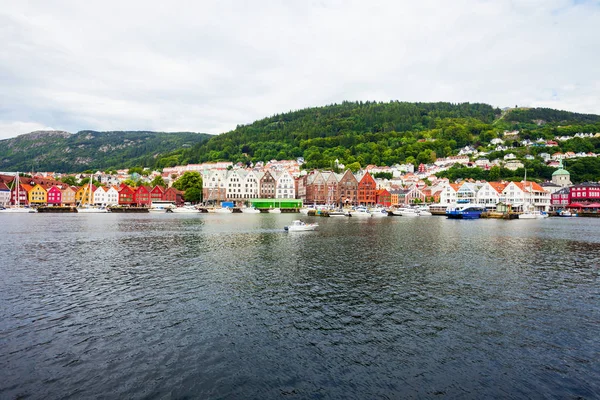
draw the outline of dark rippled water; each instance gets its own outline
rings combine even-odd
[[[366,399],[418,397],[465,398],[600,398],[600,220],[578,218],[535,221],[453,221],[438,217],[372,219],[322,218],[317,232],[286,233],[280,228],[299,215],[0,215],[0,398],[256,398]]]

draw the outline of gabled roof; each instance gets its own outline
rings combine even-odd
[[[22,183],[19,185],[21,189],[25,190],[27,192],[31,191],[33,187],[31,185],[24,183]]]
[[[500,194],[505,189],[508,184],[503,182],[488,182],[488,183],[494,190]]]
[[[544,190],[538,183],[530,181],[526,181],[528,182],[514,182],[514,184],[522,190],[524,191],[528,191],[532,190],[536,192],[545,192],[545,188]]]

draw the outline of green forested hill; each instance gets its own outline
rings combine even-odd
[[[369,102],[351,102],[307,109],[280,114],[238,127],[234,130],[212,138],[208,141],[177,153],[179,157],[162,160],[164,164],[223,160],[240,161],[244,162],[303,157],[308,168],[319,168],[330,167],[335,158],[346,164],[358,162],[362,165],[372,164],[389,165],[410,160],[428,162],[438,157],[451,155],[456,148],[491,137],[493,121],[501,115],[501,111],[485,104],[411,103],[394,101],[389,103]]]
[[[186,132],[171,133],[139,131],[121,131],[107,132],[81,131],[75,134],[61,131],[38,131],[12,138],[0,141],[0,171],[25,171],[38,170],[65,172],[77,172],[89,169],[116,169],[137,166],[152,166],[167,153],[175,150],[191,147],[208,139],[210,135],[206,134]]]
[[[191,148],[179,150],[158,161],[160,166],[219,160],[251,162],[302,157],[306,160],[305,168],[330,168],[336,159],[343,164],[365,166],[369,164],[386,165],[408,162],[417,164],[434,162],[437,157],[445,157],[457,154],[460,148],[469,145],[480,150],[493,151],[490,141],[495,138],[504,138],[504,131],[520,130],[519,137],[510,141],[520,147],[519,140],[553,139],[558,135],[572,135],[578,132],[600,132],[600,116],[547,109],[514,109],[503,112],[486,104],[412,103],[394,101],[390,102],[350,102],[283,113],[245,125],[238,126],[235,130],[214,137]],[[576,139],[562,143],[556,148],[524,148],[511,151],[523,157],[527,154],[535,156],[541,152],[571,151],[600,152],[599,139],[587,140]],[[493,156],[502,157],[502,153],[496,152]]]

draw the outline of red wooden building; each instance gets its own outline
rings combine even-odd
[[[388,190],[384,189],[381,189],[376,191],[376,203],[384,207],[390,207],[392,203],[391,202],[391,194]]]
[[[161,186],[156,185],[151,191],[150,194],[151,201],[164,201],[164,197],[165,189]]]
[[[137,207],[151,207],[151,199],[150,195],[151,189],[146,186],[141,185],[135,189],[133,199],[133,204]]]
[[[170,187],[165,191],[164,196],[164,201],[168,201],[173,202],[177,205],[183,205],[184,201],[183,192],[182,192],[178,190],[173,187]]]
[[[366,172],[362,177],[358,183],[358,203],[362,205],[370,206],[374,206],[376,203],[376,182],[369,172]]]
[[[134,197],[135,191],[130,187],[122,183],[119,189],[119,205],[122,206],[132,206],[134,202]]]

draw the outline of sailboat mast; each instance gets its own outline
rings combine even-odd
[[[20,205],[20,197],[19,186],[20,188],[19,181],[19,174],[17,170],[15,177],[16,191],[16,203],[17,209]]]

